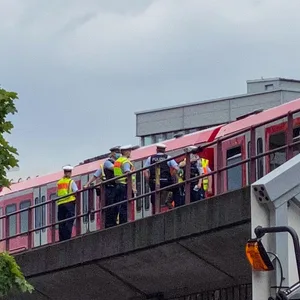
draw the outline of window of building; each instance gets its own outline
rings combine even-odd
[[[277,168],[281,165],[286,162],[286,150],[284,149],[280,149],[282,150],[279,150],[274,153],[270,154],[270,171],[271,171]],[[286,144],[286,136],[285,132],[280,132],[274,134],[270,136],[269,141],[269,150],[273,150],[283,146]]]
[[[29,210],[26,210],[20,213],[20,233],[24,233],[28,232],[29,228]],[[22,210],[30,207],[31,201],[29,200],[27,200],[20,203],[20,210]]]
[[[152,140],[152,136],[147,136],[143,137],[143,146],[147,146],[152,144],[153,143]]]
[[[265,91],[273,90],[274,89],[274,85],[272,84],[266,84],[265,87]]]
[[[174,134],[172,133],[174,132],[169,132],[165,134],[165,139],[167,140],[172,139]]]
[[[163,134],[156,134],[155,136],[154,134],[153,141],[154,143],[158,143],[164,141],[164,137]]]
[[[242,188],[242,165],[239,165],[234,167],[227,170],[227,190],[229,191],[237,189]],[[227,150],[227,166],[229,166],[241,161],[242,159],[241,148],[240,146]]]
[[[199,130],[196,128],[193,129],[191,129],[190,128],[189,133],[193,133]]]
[[[9,237],[16,235],[17,223],[17,215],[15,214],[10,216],[9,217]],[[6,215],[12,213],[16,211],[16,206],[15,204],[11,204],[11,205],[6,206]]]

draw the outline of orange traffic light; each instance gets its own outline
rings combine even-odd
[[[262,243],[260,240],[255,239],[253,240],[249,240],[246,245],[246,255],[249,262],[252,267],[253,270],[258,271],[269,271],[274,270],[274,267]]]

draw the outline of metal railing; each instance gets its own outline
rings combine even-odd
[[[293,146],[300,144],[300,141],[293,142],[293,134],[294,124],[293,115],[300,112],[300,108],[297,110],[280,116],[219,138],[213,142],[207,143],[202,147],[204,149],[214,147],[216,148],[215,157],[216,164],[216,169],[208,174],[201,175],[190,178],[190,152],[180,154],[164,161],[164,162],[185,156],[186,161],[185,174],[186,179],[182,182],[175,183],[166,187],[160,188],[159,180],[156,180],[155,190],[139,195],[133,196],[131,176],[154,167],[156,175],[161,162],[158,162],[148,167],[144,167],[121,176],[107,180],[88,188],[80,190],[76,192],[63,197],[52,199],[5,215],[0,217],[0,227],[4,219],[5,227],[5,237],[0,239],[0,243],[5,241],[5,248],[8,252],[10,248],[10,241],[15,238],[26,235],[27,237],[27,249],[32,249],[32,236],[34,232],[50,228],[51,230],[51,243],[56,242],[56,226],[69,220],[76,220],[76,236],[82,235],[81,228],[81,219],[85,217],[89,218],[99,213],[101,217],[101,229],[104,229],[105,213],[107,209],[127,203],[127,221],[133,221],[132,211],[129,205],[133,202],[155,194],[155,214],[160,213],[161,210],[160,197],[161,192],[184,185],[185,191],[185,204],[190,204],[190,186],[192,181],[209,176],[213,176],[215,183],[215,195],[219,194],[223,192],[222,183],[222,172],[226,171],[240,165],[249,164],[250,174],[249,182],[252,183],[256,180],[256,162],[259,158],[268,156],[278,151],[285,150],[287,155],[286,160],[293,158]],[[287,117],[287,124],[286,143],[284,146],[256,155],[256,129]],[[250,157],[228,166],[224,166],[222,148],[222,143],[246,133],[250,131]],[[109,205],[105,205],[105,185],[125,177],[127,177],[127,199],[123,201]],[[75,194],[76,200],[76,213],[74,217],[60,221],[56,221],[56,211],[57,201],[70,196]],[[10,217],[20,214],[28,210],[28,231],[10,236]],[[49,205],[51,208],[51,223],[37,228],[33,228],[33,210],[40,207]],[[88,191],[88,212],[82,213],[81,206],[81,194]],[[100,195],[99,208],[95,210],[94,203],[94,190],[100,187]]]
[[[170,300],[252,300],[252,285],[250,284],[242,284],[240,285],[218,289],[217,290],[205,291],[199,293],[195,293],[193,294],[180,297],[176,297],[168,298]]]

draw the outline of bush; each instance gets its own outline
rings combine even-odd
[[[5,252],[0,253],[0,297],[7,296],[11,291],[15,290],[23,293],[27,292],[31,293],[34,289],[26,280],[24,276],[14,258],[14,257]]]

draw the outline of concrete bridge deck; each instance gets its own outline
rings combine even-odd
[[[244,251],[246,242],[250,235],[250,188],[248,187],[206,200],[175,209],[168,212],[143,219],[113,228],[87,234],[72,240],[42,247],[16,255],[16,259],[28,279],[34,286],[36,290],[33,294],[11,295],[7,298],[11,300],[17,299],[86,300],[154,299],[158,293],[162,293],[166,299],[172,297],[241,284],[251,283],[251,270],[246,261]]]

